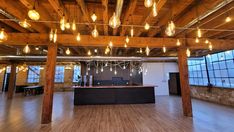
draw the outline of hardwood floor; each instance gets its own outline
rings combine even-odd
[[[193,118],[183,116],[182,113],[181,98],[173,96],[157,96],[155,104],[118,105],[103,105],[81,106],[73,106],[73,92],[58,92],[54,94],[53,117],[53,123],[46,125],[40,125],[41,114],[42,96],[32,96],[24,97],[21,95],[16,95],[11,101],[7,100],[7,96],[0,93],[0,132],[12,132],[16,131],[20,132],[43,131],[58,131],[69,132],[73,131],[86,132],[159,132],[163,131],[170,132],[188,132],[192,131],[201,132],[216,132],[225,131],[229,132],[234,131],[234,108],[227,107],[198,100],[193,100]]]

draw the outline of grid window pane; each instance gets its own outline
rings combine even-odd
[[[40,66],[28,66],[28,71],[27,82],[30,83],[39,83],[40,73]]]
[[[80,65],[75,65],[74,67],[73,78],[73,82],[78,82],[78,76],[82,75],[81,74],[81,72],[80,69],[81,71]]]
[[[55,82],[58,83],[63,83],[64,81],[64,66],[56,66],[55,78]]]

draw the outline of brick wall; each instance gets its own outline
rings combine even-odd
[[[200,99],[212,102],[221,104],[230,106],[234,106],[234,89],[222,88],[214,87],[209,89],[208,87],[200,86],[191,86],[191,93],[192,97],[199,99]]]

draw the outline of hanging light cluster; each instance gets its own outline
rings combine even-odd
[[[2,28],[0,32],[0,43],[6,41],[8,37],[8,36],[4,30],[4,28]]]
[[[56,43],[57,39],[57,29],[51,29],[49,36],[49,38],[51,42]]]
[[[167,26],[165,31],[166,35],[172,37],[170,36],[174,36],[175,32],[175,25],[173,21],[170,21]]]

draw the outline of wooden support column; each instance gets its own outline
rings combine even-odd
[[[48,47],[47,59],[46,66],[46,73],[44,89],[44,93],[42,109],[42,114],[41,123],[43,124],[47,124],[51,122],[52,116],[53,100],[54,84],[54,80],[56,64],[57,50],[57,44],[50,44]]]
[[[16,75],[16,66],[17,66],[14,62],[11,66],[11,71],[9,80],[8,93],[8,99],[12,99],[14,94],[15,89]]]
[[[189,116],[192,117],[192,108],[191,99],[189,83],[188,73],[187,56],[186,52],[186,48],[180,48],[178,51],[178,60],[179,68],[180,78],[181,90],[182,98],[183,112],[185,116]]]

